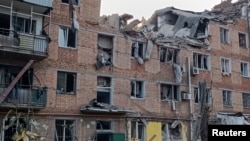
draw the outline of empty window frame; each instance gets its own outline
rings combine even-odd
[[[71,4],[69,3],[72,2],[72,4],[77,5],[79,5],[79,0],[61,0],[62,4],[63,3]]]
[[[193,65],[196,69],[197,68],[205,70],[209,70],[210,66],[209,67],[210,63],[209,57],[210,59],[209,55],[208,55],[197,53],[194,52],[193,55]]]
[[[102,103],[111,104],[112,90],[112,82],[110,77],[98,76],[97,79],[97,102]]]
[[[249,77],[249,63],[247,62],[241,62],[241,75],[247,77]]]
[[[68,120],[58,119],[56,120],[55,121],[55,125],[56,129],[55,134],[54,141],[75,141],[75,135],[76,127],[75,120]]]
[[[75,94],[76,90],[76,73],[70,72],[66,72],[58,71],[57,76],[57,93],[60,94]]]
[[[220,39],[221,43],[229,44],[229,30],[224,28],[220,28]]]
[[[226,106],[232,106],[232,92],[228,90],[224,90],[222,91],[223,95],[223,105]]]
[[[75,48],[76,48],[77,38],[77,30],[74,30],[68,27],[66,27],[60,26],[59,29],[59,34],[58,38],[59,44],[60,47]]]
[[[96,121],[96,133],[97,131],[96,141],[111,141],[112,139],[112,132],[111,128],[112,129],[111,125],[111,121]]]
[[[142,58],[143,59],[144,58],[145,44],[146,43],[138,42],[134,41],[132,44],[131,52],[131,56],[135,58]]]
[[[231,73],[231,59],[227,58],[223,58],[222,56],[221,61],[221,72],[224,73]]]
[[[145,82],[141,81],[132,80],[131,83],[131,97],[136,98],[144,98],[145,97],[144,90],[144,83]]]
[[[212,100],[211,89],[210,88],[206,88],[205,101],[206,104],[212,104]],[[194,97],[195,103],[200,103],[201,101],[201,95],[200,91],[198,87],[195,87],[194,90]]]
[[[180,99],[180,95],[179,86],[175,85],[167,84],[161,84],[160,86],[161,100],[172,100],[179,101]]]
[[[112,61],[113,55],[113,38],[114,38],[113,36],[103,35],[98,35],[98,54],[97,59],[99,63],[100,66],[107,65],[111,65],[113,60]]]
[[[247,38],[246,40],[246,34],[240,33],[238,34],[239,38],[239,46],[245,48],[247,47],[247,41],[246,43]]]
[[[177,59],[179,50],[178,49],[170,48],[161,47],[160,50],[160,62],[173,63],[177,63]]]
[[[8,119],[4,122],[4,127],[10,126],[8,129],[4,130],[2,131],[4,131],[3,134],[3,140],[6,141],[13,141],[12,139],[13,137],[19,129],[21,125],[24,128],[28,129],[29,131],[30,127],[28,124],[28,122],[25,122],[25,120],[21,118],[18,119],[14,118],[10,118]],[[9,125],[13,124],[12,126]]]
[[[146,130],[144,123],[142,122],[135,121],[131,121],[131,139],[133,140],[144,141],[146,136],[145,135],[145,128]]]
[[[182,140],[181,133],[181,128],[180,124],[175,125],[177,126],[171,127],[171,123],[164,123],[166,124],[162,124],[162,141],[177,140]]]
[[[242,97],[243,105],[244,108],[249,108],[250,106],[250,93],[242,93]]]

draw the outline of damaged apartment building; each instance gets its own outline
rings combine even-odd
[[[229,0],[223,1],[210,11],[196,12],[183,10],[168,6],[162,9],[155,11],[149,19],[133,19],[133,15],[127,14],[116,14],[100,16],[101,0],[0,0],[0,7],[0,57],[0,140],[9,141],[13,139],[27,141],[33,139],[53,141],[187,141],[206,140],[206,123],[213,124],[249,124],[250,109],[249,66],[249,13],[250,9],[246,0],[240,0],[234,3]]]

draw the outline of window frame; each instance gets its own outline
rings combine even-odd
[[[145,58],[146,44],[145,42],[137,41],[132,41],[131,50],[131,58],[137,58],[134,53],[135,48],[135,44],[139,43],[138,44],[138,58],[144,59]]]
[[[59,71],[57,71],[57,81],[56,94],[65,94],[76,95],[77,78],[77,73],[75,72]],[[74,81],[73,79],[74,83],[71,85],[73,85],[72,88],[73,86],[73,91],[67,92],[67,87],[68,87],[67,84],[67,79],[69,78],[67,78],[69,74],[73,75],[71,76],[74,77]],[[61,81],[59,79],[59,73],[64,74],[64,77],[66,78],[63,78],[65,82],[63,82],[64,84],[63,89],[64,91],[63,92],[61,87],[60,91],[58,88],[59,86],[58,87],[59,83],[57,82]],[[65,88],[66,90],[64,90]]]
[[[244,48],[248,48],[247,38],[247,34],[245,33],[240,32],[238,33],[239,43],[239,47]],[[240,41],[244,40],[244,43],[243,43]],[[243,44],[245,45],[242,45]]]
[[[146,138],[146,127],[143,122],[141,122],[133,120],[129,123],[131,123],[131,130],[130,131],[131,139],[137,139],[139,141],[144,141]],[[139,136],[139,126],[142,126],[142,136],[140,139]],[[135,124],[135,130],[134,128],[135,132],[135,138],[132,137],[133,133],[133,131],[132,131],[134,126],[132,125]]]
[[[75,34],[74,32],[70,27],[64,26],[59,26],[58,35],[58,46],[64,48],[77,49],[78,33],[77,29],[75,29]],[[75,44],[74,46],[70,46],[67,44],[69,44],[68,40],[69,42],[69,31],[72,30],[71,32],[73,33],[75,37],[74,37],[75,39],[74,44]],[[67,35],[64,34],[64,33],[66,29],[66,33]]]
[[[240,62],[241,76],[244,77],[249,77],[250,75],[249,62],[243,61]],[[245,69],[241,66],[243,65],[246,65],[247,69],[247,75],[243,74],[244,72],[245,71],[241,69]]]
[[[113,65],[115,60],[114,61],[114,56],[115,52],[114,54],[115,40],[115,36],[111,35],[103,34],[99,33],[97,37],[97,53],[98,51],[97,59],[102,65],[103,66]],[[111,47],[109,48],[101,47],[101,43],[103,40],[107,40],[111,43]],[[107,61],[107,55],[104,54],[108,54],[109,58]]]
[[[54,137],[54,141],[59,141],[58,139],[57,129],[56,131],[57,126],[56,122],[59,120],[64,122],[61,128],[63,128],[63,135],[62,136],[63,140],[59,140],[61,141],[65,141],[66,139],[66,132],[65,134],[66,130],[67,129],[65,129],[67,125],[66,126],[66,121],[72,121],[73,123],[74,128],[73,131],[73,135],[71,135],[72,141],[75,141],[76,131],[76,127],[77,123],[76,125],[76,120],[72,119],[55,119],[54,123],[55,127]]]
[[[73,4],[75,3],[72,4],[76,7],[79,7],[80,3],[80,0],[76,0],[78,1],[77,4]],[[62,4],[66,4],[69,5],[69,2],[68,3],[66,2],[62,2],[62,0],[61,1]],[[69,0],[67,1],[71,1]]]
[[[176,64],[178,62],[179,50],[179,49],[168,47],[160,47],[159,56],[160,62],[172,64]],[[170,52],[169,52],[170,50],[173,51],[171,56],[171,60],[168,60],[168,57]]]
[[[130,83],[130,97],[134,99],[145,99],[145,94],[146,96],[145,91],[145,81],[141,80],[131,80]],[[135,96],[138,94],[135,92],[138,84],[137,83],[139,83],[139,85],[142,85],[138,87],[140,88],[141,87],[140,95],[139,96]],[[136,86],[135,87],[135,88],[132,87]],[[133,90],[134,92],[135,93],[132,92]],[[140,96],[142,97],[139,97]]]
[[[231,63],[231,58],[222,57],[220,58],[221,68],[221,73],[225,73],[228,74],[232,73],[232,63],[231,65],[232,61]],[[223,69],[225,70],[227,71],[223,71]],[[228,64],[227,62],[228,60]],[[227,68],[228,66],[228,70]]]
[[[242,102],[243,108],[250,108],[250,93],[248,92],[243,92],[242,95]],[[245,102],[246,100],[246,104]],[[244,95],[245,95],[245,96],[244,97]]]
[[[224,44],[230,44],[230,36],[229,29],[221,27],[220,28],[220,42]]]
[[[160,95],[161,101],[181,101],[181,95],[180,86],[178,85],[165,83],[161,83],[160,86]],[[167,95],[166,98],[163,98],[163,92],[162,94],[163,90],[163,87],[169,87],[167,88],[171,87],[171,95],[169,99]]]
[[[193,52],[193,65],[194,67],[199,69],[200,70],[210,70],[210,55],[196,52]],[[199,55],[200,57],[200,62],[199,59]],[[203,61],[206,60],[206,63]],[[200,67],[199,65],[200,63]]]
[[[228,90],[222,90],[222,96],[223,100],[222,98],[223,102],[223,106],[231,106],[229,107],[233,106],[232,91]]]
[[[211,88],[206,88],[206,93],[205,98],[206,96],[205,101],[207,105],[211,105],[212,103],[212,97]],[[199,104],[200,102],[200,92],[199,87],[195,87],[193,88],[194,92],[194,103]],[[198,92],[195,92],[196,91]]]
[[[106,104],[113,104],[113,100],[112,102],[113,96],[113,81],[112,77],[107,76],[103,76],[99,75],[97,77],[97,87],[96,91],[97,93],[100,92],[109,92],[109,98],[110,96],[109,103]],[[109,81],[110,84],[109,85],[111,86],[107,87],[98,85],[98,78],[102,78],[105,79],[105,78],[109,79],[110,83]],[[97,95],[98,97],[98,94]]]

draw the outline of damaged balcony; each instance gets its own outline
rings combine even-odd
[[[5,108],[21,108],[25,109],[27,108],[38,109],[45,108],[46,104],[47,94],[46,89],[39,87],[25,88],[27,87],[19,87],[15,86],[11,91],[6,98],[0,105],[0,107]],[[0,94],[2,94],[4,90],[7,86],[2,84],[0,86]]]
[[[0,3],[0,18],[2,21],[0,24],[0,59],[4,59],[29,60],[31,59],[36,60],[41,60],[47,57],[47,53],[49,41],[50,41],[49,36],[50,15],[50,11],[52,8],[52,0],[30,0],[18,1],[14,0],[12,1],[6,0],[2,0]]]

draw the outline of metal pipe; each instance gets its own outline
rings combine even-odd
[[[187,57],[188,72],[188,88],[190,96],[189,106],[190,110],[190,117],[191,115],[190,119],[191,117],[190,126],[190,141],[192,141],[193,137],[193,131],[192,133],[193,129],[193,108],[192,101],[193,97],[192,99],[191,88],[191,72],[190,61],[190,57]]]

